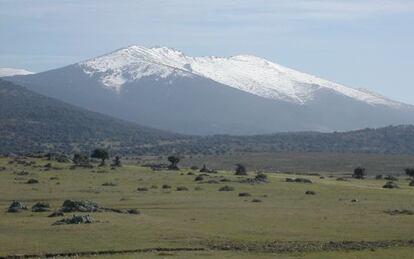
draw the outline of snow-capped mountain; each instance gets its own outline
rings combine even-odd
[[[131,46],[100,57],[95,58],[79,63],[85,72],[91,75],[97,75],[104,86],[121,92],[123,84],[148,76],[155,76],[164,78],[170,75],[189,76],[193,74],[211,79],[218,82],[255,95],[267,98],[286,101],[299,104],[304,104],[312,100],[318,90],[323,89],[336,92],[360,101],[375,105],[376,104],[399,107],[401,104],[364,90],[358,90],[335,83],[310,75],[293,70],[252,55],[240,55],[229,57],[189,57],[179,50],[163,47],[146,48],[139,46]]]
[[[24,69],[8,68],[0,68],[0,77],[12,76],[17,75],[22,75],[35,74],[32,72]]]
[[[9,77],[9,80],[15,81],[43,94],[83,107],[158,128],[193,134],[250,134],[271,133],[281,131],[297,131],[312,130],[323,131],[348,130],[369,127],[377,127],[398,124],[414,123],[414,109],[411,105],[400,103],[362,89],[351,88],[281,66],[261,58],[249,55],[239,55],[231,57],[191,57],[178,50],[164,47],[147,48],[138,46],[131,46],[111,53],[62,68],[32,75]]]

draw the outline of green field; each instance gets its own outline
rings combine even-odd
[[[414,239],[414,215],[390,215],[383,212],[389,209],[401,209],[414,210],[414,187],[409,187],[407,177],[401,176],[398,181],[399,189],[383,189],[384,180],[373,179],[340,181],[327,177],[322,179],[318,176],[306,176],[313,184],[285,182],[285,178],[295,175],[268,174],[268,183],[254,184],[244,183],[240,180],[256,175],[250,172],[248,176],[235,176],[230,170],[204,176],[203,184],[193,180],[200,172],[193,171],[193,175],[188,175],[189,169],[178,171],[157,171],[133,165],[127,165],[112,171],[110,167],[96,167],[92,169],[69,169],[72,164],[53,162],[53,168],[46,171],[44,165],[51,161],[39,159],[25,159],[36,161],[35,165],[8,164],[11,158],[0,158],[0,168],[5,167],[0,173],[0,206],[3,210],[0,214],[0,256],[31,254],[38,255],[49,253],[76,253],[105,251],[120,252],[130,250],[140,250],[135,253],[100,255],[103,258],[184,258],[410,258],[414,252],[414,243],[407,242]],[[21,201],[29,207],[39,201],[49,202],[53,209],[59,209],[65,199],[80,200],[91,200],[106,208],[138,208],[142,214],[135,215],[106,212],[87,213],[99,222],[92,224],[66,225],[52,226],[59,218],[48,218],[49,212],[36,213],[29,210],[18,213],[7,213],[7,208],[13,200]],[[225,185],[234,187],[234,191],[217,191]],[[27,180],[33,178],[39,180],[39,184],[26,184]],[[239,192],[249,192],[251,197],[238,197]],[[176,191],[176,186],[185,186],[189,191]],[[161,189],[162,184],[172,185],[172,189]],[[316,195],[305,195],[306,190],[316,191]],[[148,191],[137,191],[137,187],[147,187]],[[66,213],[66,217],[83,213]],[[24,170],[30,173],[24,176],[19,173]],[[105,183],[112,183],[116,186],[101,186]],[[201,251],[184,251],[197,248]],[[218,183],[206,183],[213,179]],[[262,202],[251,202],[259,198]],[[353,241],[351,245],[343,241]]]

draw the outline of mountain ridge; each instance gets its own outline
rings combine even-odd
[[[212,135],[217,134],[246,135],[267,134],[290,131],[321,131],[325,132],[354,130],[368,127],[375,128],[393,125],[414,123],[414,106],[393,101],[378,95],[359,90],[347,88],[300,72],[292,72],[287,68],[250,55],[239,55],[228,58],[218,57],[188,57],[183,52],[165,47],[152,49],[132,46],[61,68],[30,75],[7,77],[6,79],[24,86],[33,91],[77,106],[150,127],[191,135]],[[298,81],[302,76],[306,79],[303,84]],[[337,90],[346,89],[345,94]],[[355,92],[360,97],[354,98]]]

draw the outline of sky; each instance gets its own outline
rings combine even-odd
[[[230,56],[240,54],[256,55],[285,66],[355,88],[365,88],[399,101],[414,104],[414,84],[412,78],[414,71],[414,0],[210,0],[206,1],[186,0],[71,0],[0,0],[0,67],[24,68],[36,72],[57,68],[110,52],[131,45],[175,47],[190,56]]]

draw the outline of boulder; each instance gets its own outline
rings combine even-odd
[[[91,216],[87,215],[74,215],[70,218],[65,218],[57,221],[52,225],[57,225],[74,224],[90,224],[95,222],[95,221]]]
[[[97,212],[101,211],[101,210],[97,203],[91,201],[83,200],[79,201],[65,200],[62,206],[61,212]]]
[[[10,205],[8,209],[8,212],[13,213],[20,212],[24,210],[27,210],[28,209],[27,206],[26,206],[22,203],[18,201],[13,201]]]
[[[50,211],[50,207],[49,203],[43,202],[37,202],[37,203],[33,205],[31,210],[33,211],[31,212],[43,212]]]

